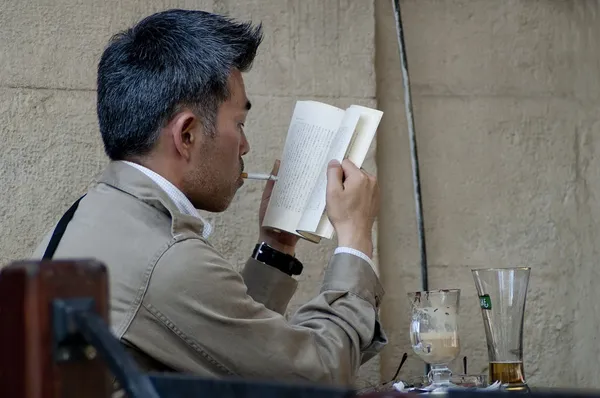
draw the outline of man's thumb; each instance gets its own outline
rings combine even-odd
[[[343,188],[342,182],[343,176],[343,170],[340,164],[337,160],[333,159],[328,163],[327,174],[327,191],[332,192],[330,191],[342,190]]]
[[[262,197],[262,201],[268,201],[270,198],[273,189],[276,182],[272,180],[268,180],[265,186]],[[280,167],[280,161],[277,159],[275,162],[271,171],[271,174],[275,176],[277,175]]]
[[[279,159],[275,159],[277,160],[275,161],[272,169],[271,174],[275,176],[279,174],[278,173],[280,166],[280,161]]]

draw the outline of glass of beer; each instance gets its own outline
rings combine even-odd
[[[429,385],[424,388],[430,390],[451,387],[451,372],[447,365],[460,354],[460,343],[458,331],[458,317],[460,293],[460,289],[451,289],[449,290],[441,290],[425,291],[408,293],[411,304],[410,338],[413,350],[422,360],[432,366],[428,375]]]
[[[523,332],[524,314],[530,271],[529,266],[519,268],[502,268],[474,269],[472,272],[479,298],[487,342],[489,361],[489,384],[498,381],[504,385],[504,389],[510,391],[528,391],[529,389],[525,380],[523,362]]]

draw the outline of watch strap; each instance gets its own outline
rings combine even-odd
[[[256,245],[251,256],[256,260],[278,269],[288,275],[300,275],[303,269],[302,263],[295,257],[277,250],[268,245],[267,243],[261,242]]]

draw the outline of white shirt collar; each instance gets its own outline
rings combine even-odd
[[[153,171],[141,165],[127,161],[121,161],[137,169],[142,172],[156,183],[169,197],[175,204],[180,212],[200,219],[204,223],[203,236],[205,239],[209,237],[212,232],[212,225],[202,217],[198,211],[181,191],[165,178]]]

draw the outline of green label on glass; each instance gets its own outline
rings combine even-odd
[[[487,294],[486,294],[482,296],[479,296],[481,308],[487,310],[491,310],[492,306],[491,300],[489,295]]]

